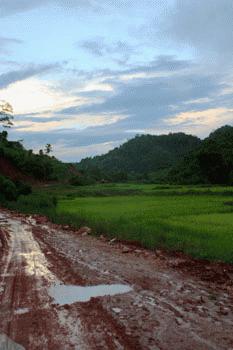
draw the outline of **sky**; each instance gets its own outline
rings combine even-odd
[[[138,134],[164,134],[181,131],[204,138],[212,131],[220,126],[233,123],[233,0],[49,0],[0,0],[0,99],[10,103],[14,110],[14,126],[9,132],[11,139],[22,140],[25,147],[38,151],[48,143],[53,144],[53,154],[63,161],[76,162],[83,158],[105,153]]]

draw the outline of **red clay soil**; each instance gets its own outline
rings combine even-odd
[[[72,164],[68,164],[68,169],[69,173],[73,175],[74,176],[81,176],[81,174],[78,170],[76,166]]]
[[[18,180],[29,182],[35,182],[31,177],[27,176],[24,174],[12,164],[12,162],[4,157],[1,157],[0,155],[0,174],[4,175],[4,176],[8,177],[13,180],[13,181]]]
[[[40,218],[17,215],[4,211],[0,218],[0,275],[0,347],[3,334],[16,343],[15,349],[41,349],[45,350],[88,349],[111,349],[196,350],[233,350],[233,269],[231,265],[210,263],[189,258],[181,254],[169,254],[161,251],[151,252],[132,245],[128,246],[120,242],[110,242],[103,237],[99,239],[86,235],[81,235],[74,231],[46,222]],[[49,287],[59,284],[64,285],[89,286],[119,284],[128,285],[133,289],[127,293],[92,298],[85,302],[76,301],[70,304],[59,304],[50,296]]]

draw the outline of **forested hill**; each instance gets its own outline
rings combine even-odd
[[[183,161],[177,164],[170,172],[166,181],[185,184],[186,183],[198,184],[202,183],[223,184],[233,185],[233,126],[224,126],[211,133],[207,138],[203,140],[199,148],[185,157]]]
[[[124,178],[126,176],[134,176],[155,173],[159,173],[171,167],[184,157],[187,154],[197,148],[201,144],[201,140],[195,136],[187,135],[183,133],[174,133],[174,134],[154,136],[155,135],[145,135],[137,136],[127,142],[104,155],[83,159],[78,165],[78,169],[86,172],[95,173],[101,172],[103,174],[113,176]]]
[[[59,180],[65,176],[67,169],[67,165],[58,160],[45,151],[40,150],[39,154],[35,154],[32,150],[26,150],[20,142],[16,141],[9,141],[8,136],[6,131],[0,132],[0,174],[6,175],[14,180],[17,179],[24,178],[30,180],[46,181]]]
[[[5,131],[0,132],[0,202],[4,199],[16,199],[18,195],[30,192],[31,185],[34,183],[40,183],[52,181],[64,181],[72,172],[69,164],[65,164],[46,153],[46,151],[41,150],[37,155],[31,150],[26,150],[20,142],[13,141],[9,141],[7,132]]]

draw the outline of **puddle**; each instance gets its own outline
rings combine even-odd
[[[27,308],[20,308],[16,309],[14,313],[20,315],[24,314],[29,312],[29,309]]]
[[[22,346],[16,343],[4,334],[0,334],[0,349],[3,350],[24,350],[26,349]]]
[[[54,285],[49,288],[49,295],[54,299],[56,303],[60,305],[71,304],[75,302],[88,302],[93,297],[113,296],[114,295],[127,293],[133,290],[129,285],[116,284],[110,285],[102,285],[82,287],[83,286],[63,285]]]
[[[115,312],[114,313],[118,314],[121,313],[122,309],[115,307],[117,308],[113,308],[111,309]]]

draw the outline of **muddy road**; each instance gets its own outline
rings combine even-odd
[[[233,267],[222,264],[213,264],[195,261],[180,254],[168,254],[160,251],[150,252],[140,248],[89,236],[79,235],[75,232],[34,218],[2,211],[0,215],[0,349],[54,350],[83,349],[119,349],[210,350],[233,349]]]

